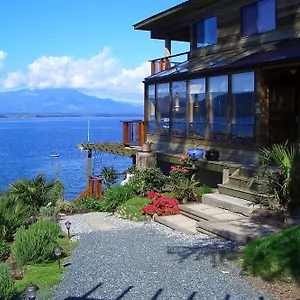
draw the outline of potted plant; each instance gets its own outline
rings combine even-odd
[[[218,150],[214,148],[212,148],[206,151],[205,152],[205,158],[209,161],[216,161],[218,160],[220,155]]]

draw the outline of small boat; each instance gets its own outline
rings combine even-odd
[[[47,156],[49,157],[59,157],[59,154],[51,154],[49,155]]]

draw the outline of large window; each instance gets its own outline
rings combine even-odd
[[[249,36],[270,31],[276,29],[276,0],[262,0],[253,4],[246,6],[242,8],[242,36]]]
[[[155,85],[149,85],[148,92],[148,97],[150,104],[149,102],[150,108],[149,106],[150,110],[148,113],[148,117],[147,121],[149,122],[148,125],[148,133],[149,133],[153,134],[155,131]]]
[[[172,85],[172,120],[171,125],[172,123],[171,134],[174,136],[185,136],[186,134],[186,81],[181,81],[179,82],[173,82]]]
[[[189,137],[198,138],[205,138],[206,118],[206,103],[205,101],[206,97],[205,91],[205,78],[200,78],[198,79],[194,79],[189,81],[189,90],[188,113],[188,133]]]
[[[209,104],[208,123],[209,127],[208,132],[208,138],[215,139],[223,139],[227,137],[228,119],[228,76],[219,76],[217,77],[213,77],[209,78]]]
[[[158,84],[157,87],[157,94],[156,109],[155,113],[156,117],[156,133],[162,135],[168,135],[169,133],[169,106],[170,100],[169,102],[170,97],[169,84],[167,83],[165,84]]]
[[[248,73],[232,74],[232,121],[231,132],[233,140],[242,141],[252,141],[254,136],[254,77],[254,72],[246,72]]]
[[[204,46],[213,45],[217,43],[217,17],[212,17],[197,23],[196,26],[196,34],[197,48],[204,47]]]

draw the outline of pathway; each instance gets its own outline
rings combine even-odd
[[[249,300],[258,299],[262,296],[266,299],[276,299],[253,289],[246,284],[238,269],[228,262],[233,254],[235,244],[231,242],[225,242],[207,235],[188,236],[175,232],[157,223],[139,224],[124,221],[101,214],[92,214],[67,217],[72,223],[71,228],[79,232],[81,242],[72,255],[72,262],[61,283],[57,288],[55,300],[70,299],[128,300],[167,300],[242,299]]]

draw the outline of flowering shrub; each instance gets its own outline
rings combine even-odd
[[[187,179],[189,175],[189,171],[183,167],[181,166],[171,166],[171,172],[170,170],[169,175],[170,183],[175,185],[176,184],[181,181]]]
[[[146,194],[148,199],[153,200],[154,200],[162,196],[162,194],[158,192],[147,192]]]
[[[160,196],[155,199],[152,204],[146,206],[141,210],[144,212],[149,215],[154,216],[152,215],[156,214],[160,216],[166,216],[170,215],[179,214],[180,213],[179,206],[178,208],[179,203],[177,199],[173,198],[170,198],[166,196]]]
[[[185,166],[192,166],[192,160],[190,156],[186,153],[182,155],[181,155],[179,159],[180,162]]]

